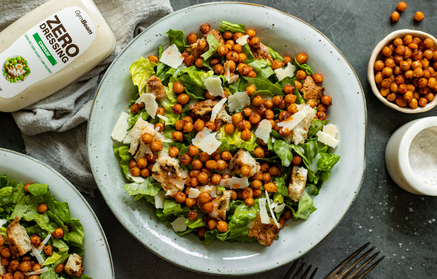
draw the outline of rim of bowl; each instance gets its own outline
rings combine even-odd
[[[400,37],[409,34],[414,35],[421,38],[428,37],[432,39],[437,46],[437,40],[435,37],[428,33],[421,31],[409,29],[400,29],[402,30],[397,30],[389,34],[377,44],[372,52],[371,56],[369,60],[367,77],[373,92],[376,97],[383,103],[387,106],[400,112],[412,114],[416,113],[420,113],[428,111],[434,108],[437,104],[437,98],[436,98],[423,107],[419,107],[414,109],[408,107],[404,108],[399,106],[395,103],[390,102],[385,98],[381,95],[376,85],[374,77],[374,64],[377,59],[380,55],[381,50],[385,46],[391,41],[398,37]]]
[[[409,127],[404,136],[401,140],[399,147],[400,152],[399,157],[399,166],[401,170],[401,173],[403,173],[407,184],[412,188],[424,195],[437,196],[437,187],[434,185],[428,184],[419,179],[413,171],[409,162],[409,151],[412,142],[419,133],[429,128],[433,127],[437,129],[437,117],[435,116],[433,117],[427,117],[419,120],[410,127]]]

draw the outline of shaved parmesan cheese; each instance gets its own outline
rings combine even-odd
[[[259,201],[260,215],[261,223],[266,224],[270,224],[270,219],[267,212],[266,207],[266,198],[260,198]]]
[[[228,103],[230,111],[233,111],[239,108],[243,108],[245,106],[250,104],[250,98],[247,94],[246,92],[237,92],[234,94],[229,96],[228,99]]]
[[[307,113],[306,112],[302,110],[303,111],[299,111],[284,121],[278,123],[277,125],[280,127],[288,128],[289,132],[290,131],[300,123],[305,117]]]
[[[191,198],[197,198],[201,192],[197,189],[192,187],[192,188],[189,189],[189,193],[188,197]]]
[[[255,136],[258,138],[259,138],[265,142],[263,143],[267,143],[271,133],[272,127],[271,123],[266,118],[259,123],[258,127],[255,132]]]
[[[323,127],[322,131],[327,134],[334,138],[336,138],[338,133],[338,130],[336,126],[332,124],[328,124]]]
[[[227,99],[226,98],[222,98],[224,99],[221,99],[219,103],[216,104],[213,108],[211,113],[211,117],[210,121],[214,122],[218,114],[218,113],[222,108],[225,103],[226,103]]]
[[[232,83],[236,82],[239,78],[239,75],[234,73],[231,73],[230,68],[230,61],[228,61],[224,63],[224,69],[225,71],[224,76],[228,83]]]
[[[195,137],[192,139],[192,143],[194,146],[198,146],[199,143],[209,135],[211,134],[212,130],[208,129],[209,128],[204,128],[201,132],[197,133]]]
[[[157,117],[161,119],[165,122],[168,122],[169,119],[165,116],[158,114]]]
[[[245,46],[243,45],[247,44],[247,40],[249,37],[248,35],[244,35],[242,36],[236,40],[236,43],[240,44],[238,45]]]
[[[137,176],[136,177],[131,175],[132,174],[127,173],[127,175],[126,176],[131,179],[136,183],[140,183],[144,182],[144,178]]]
[[[161,190],[154,196],[155,204],[155,208],[158,209],[162,209],[164,208],[165,198],[165,191]]]
[[[212,133],[199,142],[198,147],[202,150],[210,155],[216,151],[220,146],[221,145],[221,141],[218,141],[215,136],[216,136],[217,133]]]
[[[275,207],[274,209],[275,213],[279,213],[283,211],[285,207],[285,204],[281,204],[276,206]]]
[[[123,112],[122,112],[111,134],[111,138],[116,141],[121,142],[124,140],[127,134],[128,124],[127,119],[128,121],[129,116],[127,113]]]
[[[44,260],[42,256],[41,256],[39,251],[32,245],[31,246],[31,247],[33,255],[34,256],[36,257],[40,265],[42,265],[44,262]]]
[[[171,225],[174,231],[177,232],[181,232],[186,230],[187,229],[187,225],[185,223],[187,220],[187,218],[180,216],[171,223]]]
[[[0,223],[1,227],[8,222],[7,221],[6,219],[5,219],[0,219]]]
[[[326,133],[322,131],[319,131],[318,133],[317,131],[318,141],[324,144],[333,148],[336,148],[339,142],[339,140],[338,140]]]
[[[155,118],[158,107],[158,104],[157,104],[155,95],[154,95],[150,93],[145,93],[147,94],[142,94],[136,101],[137,104],[145,103],[145,108],[148,114],[153,118]]]
[[[210,77],[206,79],[205,78],[204,84],[209,93],[214,96],[219,96],[224,97],[224,91],[222,87],[222,82],[220,78],[221,77]]]
[[[243,178],[235,177],[230,177],[232,178],[222,179],[220,182],[220,186],[222,186],[226,188],[235,189],[243,189],[248,187],[249,186],[249,182],[247,177],[241,177]]]
[[[184,59],[184,58],[180,52],[175,44],[173,44],[164,51],[159,61],[173,68],[178,68],[182,63]]]
[[[27,273],[23,273],[23,275],[28,276],[35,275],[39,275],[48,271],[48,267],[45,267],[38,270],[34,271],[32,271]]]
[[[286,68],[281,68],[274,70],[276,75],[279,81],[287,77],[292,77],[294,76],[294,72],[296,69],[294,65],[292,65],[289,61]]]
[[[277,227],[280,228],[280,227],[276,219],[276,215],[274,214],[271,206],[271,202],[269,196],[269,192],[268,194],[267,190],[265,190],[266,198],[267,201],[269,206],[270,211],[272,218],[274,221]]]

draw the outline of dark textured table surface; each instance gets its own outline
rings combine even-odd
[[[395,184],[386,171],[384,159],[385,146],[391,134],[401,125],[415,119],[436,115],[437,108],[426,113],[409,115],[400,113],[385,106],[373,95],[366,77],[368,59],[375,45],[390,32],[400,29],[416,29],[436,35],[435,23],[437,19],[437,1],[407,1],[408,7],[396,25],[388,19],[398,2],[393,0],[382,1],[372,0],[312,0],[300,1],[278,0],[255,0],[251,2],[272,7],[293,15],[309,23],[329,38],[350,62],[359,77],[365,92],[368,112],[367,127],[367,158],[365,179],[357,198],[338,227],[311,251],[302,257],[306,262],[311,263],[319,268],[316,278],[323,278],[347,255],[366,242],[371,241],[386,257],[378,267],[365,278],[436,278],[437,270],[436,236],[437,232],[437,198],[414,195],[404,191]],[[212,277],[188,271],[175,266],[152,253],[129,234],[120,224],[106,205],[100,193],[96,192],[96,198],[86,198],[99,218],[107,236],[112,253],[117,278],[205,278]],[[19,130],[10,114],[0,112],[0,147],[25,153],[25,147]],[[289,267],[284,266],[262,274],[249,277],[251,278],[283,278]],[[208,1],[194,0],[172,0],[171,5],[176,10]],[[413,15],[418,9],[425,14],[425,20],[419,23],[414,22]]]

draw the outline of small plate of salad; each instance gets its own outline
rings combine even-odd
[[[0,149],[0,222],[2,226],[0,230],[0,275],[4,278],[54,279],[63,278],[115,278],[110,251],[106,238],[97,218],[88,204],[76,189],[63,177],[50,167],[39,161],[28,156],[4,149]]]
[[[289,262],[307,252],[334,228],[346,211],[360,187],[364,170],[365,104],[361,86],[351,67],[334,46],[316,30],[299,20],[269,8],[238,3],[213,3],[179,11],[154,24],[131,43],[111,66],[103,79],[96,96],[88,130],[89,158],[96,181],[108,204],[122,224],[145,245],[162,257],[180,266],[202,272],[220,274],[249,274],[267,270]],[[290,26],[310,35],[288,32]],[[265,25],[253,20],[258,15],[266,19]]]

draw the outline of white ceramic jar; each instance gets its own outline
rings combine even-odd
[[[427,117],[412,121],[402,126],[392,134],[388,142],[386,148],[385,160],[387,169],[391,177],[395,182],[399,186],[405,190],[414,194],[422,195],[437,196],[437,117]]]

